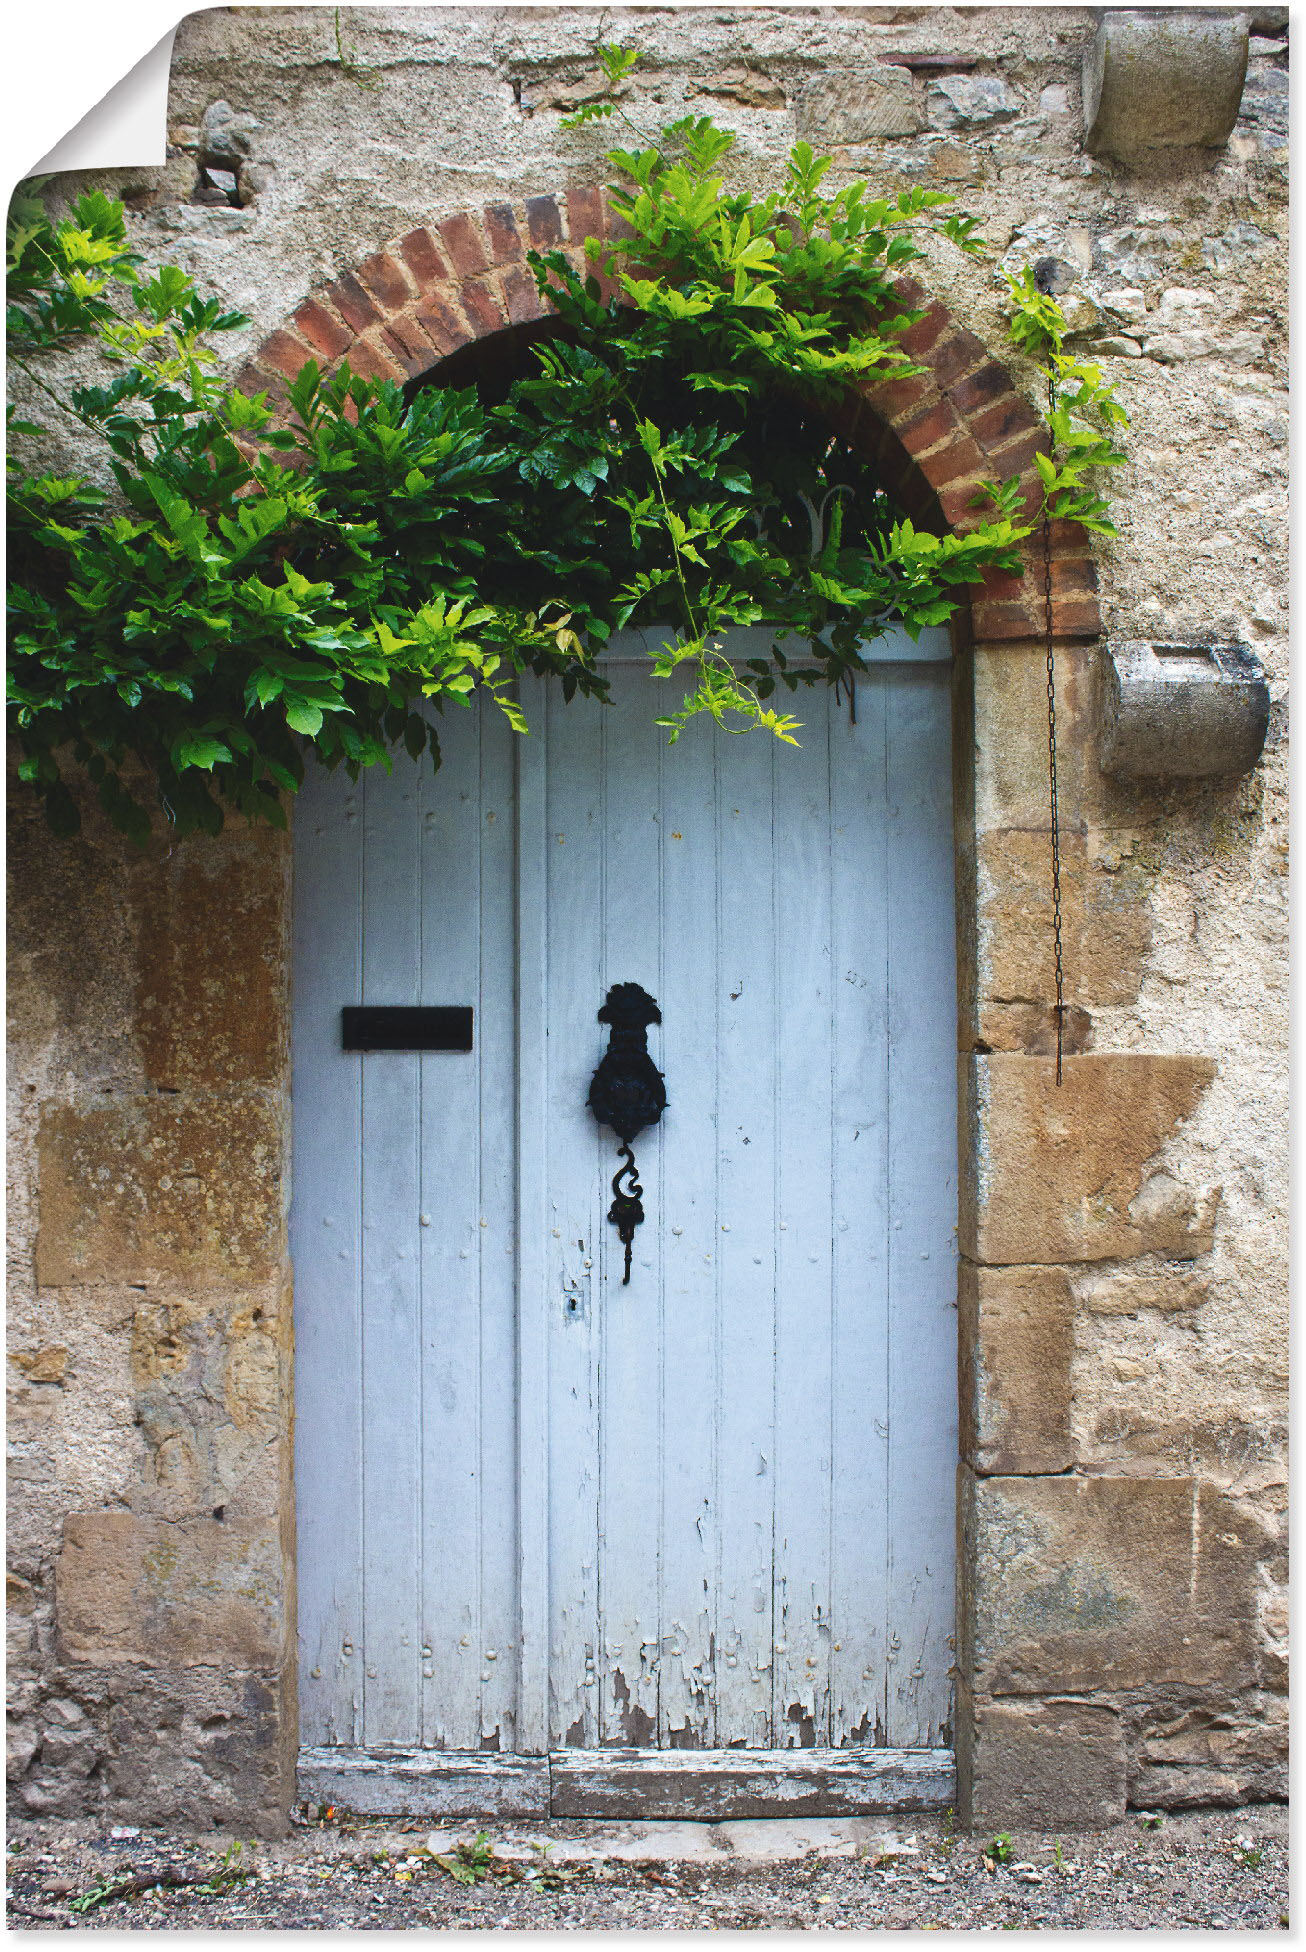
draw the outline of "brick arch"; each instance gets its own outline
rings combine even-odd
[[[626,234],[599,185],[585,184],[515,202],[497,202],[410,230],[304,300],[287,323],[268,335],[237,378],[240,386],[285,400],[285,385],[311,357],[329,371],[346,360],[358,374],[404,383],[421,377],[468,344],[548,315],[525,258],[528,249],[562,250],[577,271],[585,272],[584,239]],[[903,277],[896,286],[905,306],[925,312],[901,342],[923,372],[855,389],[833,417],[838,430],[874,462],[887,490],[922,525],[964,528],[979,519],[970,503],[982,478],[1021,479],[1031,511],[1039,504],[1033,455],[1047,443],[1037,415],[1001,362],[915,280]],[[1045,629],[1041,545],[1037,536],[1027,546],[1025,576],[990,571],[971,597],[971,628],[976,641],[997,642],[1040,637]],[[1101,628],[1089,534],[1077,523],[1057,522],[1051,536],[1054,631],[1059,639],[1095,638]]]

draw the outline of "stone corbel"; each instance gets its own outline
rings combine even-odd
[[[1101,665],[1103,679],[1101,769],[1122,779],[1231,777],[1252,772],[1260,756],[1268,728],[1270,691],[1260,661],[1248,647],[1239,644],[1167,643],[1131,640],[1109,645]]]
[[[1092,154],[1125,157],[1140,150],[1180,147],[1217,147],[1227,142],[1238,116],[1248,61],[1248,21],[1245,13],[1177,10],[1112,10],[1103,14],[1083,59],[1084,143]]]

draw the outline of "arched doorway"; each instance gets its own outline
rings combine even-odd
[[[526,1555],[533,1551],[533,1564],[547,1567],[552,1552],[551,1509],[557,1509],[542,1458],[555,1456],[539,1444],[539,1414],[535,1443],[535,1467],[525,1458],[525,1425],[515,1425],[508,1443],[494,1446],[494,1458],[501,1464],[507,1459],[520,1476],[521,1504],[514,1520],[510,1549],[510,1577],[517,1582],[519,1618],[533,1622],[533,1630],[508,1649],[516,1662],[522,1691],[514,1695],[498,1675],[505,1675],[499,1663],[506,1648],[490,1643],[485,1633],[459,1636],[459,1646],[472,1649],[474,1642],[486,1642],[478,1651],[485,1663],[478,1670],[478,1707],[495,1695],[511,1709],[510,1750],[503,1737],[508,1721],[489,1722],[482,1715],[471,1732],[449,1742],[449,1733],[439,1723],[439,1707],[428,1724],[438,1741],[445,1741],[445,1760],[437,1764],[430,1752],[419,1768],[418,1759],[400,1759],[399,1750],[425,1739],[428,1722],[422,1722],[422,1735],[380,1732],[374,1742],[356,1732],[363,1724],[350,1724],[355,1731],[349,1741],[333,1740],[335,1775],[329,1769],[333,1766],[320,1754],[308,1761],[306,1789],[337,1784],[334,1793],[356,1806],[367,1806],[367,1798],[377,1796],[377,1808],[393,1808],[406,1799],[426,1808],[545,1808],[544,1798],[551,1796],[554,1808],[628,1808],[634,1774],[625,1769],[625,1782],[616,1782],[623,1771],[614,1766],[622,1742],[654,1729],[654,1741],[643,1752],[635,1741],[631,1762],[654,1761],[652,1774],[645,1773],[661,1808],[721,1813],[763,1806],[775,1792],[775,1782],[783,1779],[785,1808],[793,1810],[802,1766],[821,1764],[824,1773],[812,1789],[813,1800],[801,1808],[871,1808],[884,1799],[946,1803],[951,1798],[951,1757],[947,1755],[947,1739],[952,1735],[948,1710],[935,1716],[937,1747],[889,1747],[888,1721],[869,1718],[866,1703],[856,1716],[849,1716],[836,1733],[836,1692],[827,1684],[819,1706],[817,1685],[788,1691],[773,1681],[769,1719],[762,1730],[758,1721],[751,1738],[762,1742],[748,1751],[748,1767],[740,1772],[737,1750],[729,1746],[750,1739],[748,1731],[741,1736],[713,1707],[713,1727],[703,1718],[693,1720],[693,1707],[679,1714],[662,1701],[662,1628],[658,1623],[658,1685],[651,1690],[642,1669],[636,1673],[636,1688],[621,1661],[629,1662],[630,1637],[604,1635],[601,1601],[594,1600],[590,1637],[580,1631],[573,1642],[580,1649],[580,1681],[573,1686],[564,1676],[549,1695],[549,1672],[555,1643],[567,1637],[551,1634],[551,1593],[559,1588],[546,1571],[532,1582],[522,1576]],[[334,358],[345,352],[359,366],[392,376],[423,375],[442,357],[502,329],[512,317],[519,327],[531,324],[527,283],[510,262],[501,265],[486,262],[486,246],[492,255],[501,232],[484,212],[485,222],[452,221],[439,228],[439,240],[452,260],[454,243],[469,257],[470,246],[480,250],[480,262],[460,268],[456,278],[447,264],[439,264],[429,275],[438,287],[414,299],[414,292],[428,276],[428,254],[438,246],[428,232],[417,232],[359,268],[359,279],[342,279],[339,290],[331,286],[320,301],[308,301],[298,314],[296,331],[274,335],[264,348],[264,375],[256,375],[256,383],[264,384],[267,366],[290,370],[302,361],[309,343],[323,337],[326,305],[336,306],[332,328]],[[988,361],[982,345],[953,327],[939,306],[931,306],[915,332],[913,350],[937,375],[877,388],[867,404],[852,401],[845,431],[876,454],[887,480],[894,480],[897,499],[920,517],[962,520],[974,488],[974,472],[1018,472],[1028,460],[1032,417],[994,361]],[[530,876],[520,876],[530,844],[540,849],[546,829],[550,768],[543,764],[533,782],[517,777],[515,795],[535,793],[535,814],[528,819],[514,803],[510,814],[518,838],[513,841],[511,928],[523,939],[530,930],[539,952],[541,914],[545,915],[543,962],[549,962],[547,911],[522,891]],[[1091,599],[1091,571],[1083,554],[1083,539],[1071,531],[1054,537],[1056,595],[1054,595],[1054,620],[1059,633],[1089,629],[1096,613]],[[1036,623],[1022,586],[984,590],[974,608],[974,624],[990,642],[1031,637]],[[712,1690],[697,1687],[702,1663],[693,1652],[684,1653],[689,1638],[679,1615],[685,1608],[667,1613],[673,1628],[681,1630],[681,1638],[672,1638],[670,1661],[679,1661],[679,1684],[685,1701]],[[513,1316],[511,1331],[518,1339],[503,1372],[510,1372],[517,1389],[527,1356],[527,1337],[534,1332],[538,1375],[542,1370],[548,1333],[541,1339],[541,1321],[530,1331],[525,1315]],[[601,987],[580,1002],[584,986],[576,986],[578,1047],[582,1023],[590,1041],[584,1062],[578,1060],[583,1088],[602,1038],[593,1019],[601,1000]],[[297,1286],[302,1308],[299,1316],[299,1359],[302,1369],[314,1329],[305,1311],[306,1266],[303,1251],[297,1251]],[[605,1437],[596,1437],[604,1391],[592,1397],[593,1427],[579,1450],[590,1446],[590,1457],[597,1460],[601,1443],[608,1443],[624,1426],[615,1417],[607,1417]],[[943,1387],[943,1428],[949,1431],[947,1508],[951,1512],[951,1476],[956,1462],[951,1429],[956,1395],[950,1369]],[[586,1242],[586,1252],[577,1248],[582,1273],[595,1280],[595,1256],[587,1250],[605,1237],[600,1213],[573,1238]],[[575,1559],[583,1574],[599,1585],[598,1549],[608,1535],[600,1532],[599,1493],[593,1491],[593,1555],[587,1563],[583,1552]],[[549,977],[537,984],[535,1036],[538,1051],[554,1035],[549,1021]],[[813,1594],[810,1612],[817,1632],[827,1634],[830,1655],[842,1655],[841,1637],[835,1633],[832,1612],[821,1613],[827,1600]],[[302,1459],[309,1441],[332,1444],[332,1424],[302,1415],[298,1436]],[[301,1667],[302,1702],[310,1704],[310,1686],[325,1675],[313,1675],[320,1664],[305,1650]],[[535,1140],[535,1158],[544,1160],[551,1170],[556,1160],[545,1117]],[[809,1683],[822,1671],[822,1654],[803,1649],[798,1681]],[[675,1460],[675,1437],[665,1427],[666,1400],[660,1398],[660,1467],[668,1456]],[[570,1091],[566,1102],[583,1126],[590,1144],[600,1144],[591,1126],[584,1126],[584,1092]],[[873,1781],[875,1754],[867,1761],[867,1749],[878,1747],[878,1757],[894,1780],[892,1790],[880,1790]],[[771,1632],[773,1667],[793,1650],[783,1632]],[[583,1802],[568,1802],[568,1782],[578,1781],[567,1763],[577,1760],[588,1773],[576,1792]],[[659,1328],[657,1361],[660,1378],[668,1376],[666,1325]],[[651,1557],[636,1528],[633,1552],[629,1554],[637,1571]],[[678,1381],[690,1364],[676,1365],[683,1344],[672,1335],[670,1374]],[[702,1766],[717,1758],[726,1770],[717,1780],[721,1796],[711,1797],[711,1767]],[[716,1634],[708,1632],[713,1667],[720,1661],[723,1676],[727,1649],[716,1646]],[[955,998],[947,1009],[947,1048],[955,1050]],[[373,1568],[373,1591],[387,1588],[390,1566]],[[513,1155],[517,1206],[521,1206],[522,1152]],[[527,1230],[518,1226],[510,1251],[520,1256],[527,1246]],[[549,869],[546,858],[536,863],[535,885],[548,886]],[[521,1034],[514,1024],[512,1045],[518,1077],[521,1073]],[[781,1763],[781,1779],[762,1769],[763,1757],[777,1757]],[[570,1691],[580,1711],[564,1720],[561,1705]],[[542,1292],[550,1284],[521,1277],[521,1291]],[[916,1685],[926,1676],[918,1658],[907,1671]],[[528,998],[524,988],[512,994],[516,1013],[522,1013]],[[304,1132],[306,1111],[302,1092],[297,1100],[297,1126]],[[659,1512],[665,1507],[664,1483],[656,1485],[656,1497],[649,1499]],[[851,1790],[844,1787],[848,1772],[837,1767],[840,1755],[854,1768]],[[833,1742],[855,1732],[862,1738],[838,1752]],[[359,1643],[341,1638],[342,1655],[358,1655]],[[818,1470],[837,1476],[832,1449]],[[635,1478],[639,1489],[626,1504],[635,1509],[648,1478]],[[688,1739],[698,1744],[693,1751],[675,1751],[675,1740]],[[734,1221],[714,1216],[713,1224],[734,1234]],[[951,1625],[951,1596],[940,1638],[945,1642]],[[607,1771],[590,1769],[590,1759],[607,1757]],[[529,956],[519,956],[522,985],[527,979]],[[346,1763],[345,1749],[352,1751],[347,1778],[340,1776],[340,1765]],[[947,780],[947,762],[934,769],[936,779]],[[615,1318],[598,1314],[606,1336]],[[537,766],[546,741],[530,748]],[[305,1528],[306,1508],[301,1479],[301,1531]],[[666,1148],[673,1115],[657,1143]],[[545,1763],[545,1752],[557,1742],[552,1767]],[[419,1631],[414,1647],[434,1647]],[[434,1685],[435,1673],[422,1671],[422,1684]],[[632,973],[610,970],[614,980],[627,980]],[[570,1240],[573,1235],[558,1226],[556,1240]],[[936,1667],[947,1685],[947,1658]],[[834,1226],[826,1221],[828,1245],[834,1245]],[[555,1237],[551,1226],[539,1235],[545,1243]],[[584,1318],[584,1307],[568,1308],[570,1316]],[[614,1597],[613,1572],[607,1577],[607,1595]],[[528,1396],[519,1396],[513,1405],[513,1418]],[[515,1084],[511,1105],[519,1105],[521,1092]],[[683,840],[683,825],[666,830]],[[512,1145],[519,1148],[519,1135],[505,1132]],[[410,1649],[401,1656],[410,1663],[419,1656]],[[310,1439],[308,1431],[327,1431],[320,1439]],[[910,293],[908,303],[922,303],[919,293]],[[911,1762],[925,1763],[925,1779]],[[309,802],[301,806],[301,833]],[[935,682],[948,666],[935,666]],[[874,1684],[882,1687],[884,1662]],[[675,1765],[666,1764],[666,1756],[677,1753]],[[479,1743],[500,1743],[500,1752]],[[843,885],[831,900],[843,900]],[[951,827],[946,855],[951,862]],[[631,774],[629,765],[618,767],[623,775]],[[441,1057],[421,1061],[439,1066]],[[662,1161],[658,1163],[658,1185],[662,1181]],[[718,1747],[706,1747],[710,1733]],[[675,1079],[669,1079],[675,1106]],[[604,1706],[588,1707],[588,1697]],[[593,972],[596,982],[603,980],[603,972]],[[829,1201],[834,1181],[825,1186]],[[535,968],[541,968],[541,956],[535,956]],[[510,1763],[508,1755],[517,1755],[519,1763]],[[504,1259],[508,1259],[508,1241],[504,1243]],[[659,1251],[671,1251],[667,1240]],[[773,1569],[771,1591],[777,1591]],[[638,1443],[633,1446],[633,1456],[640,1454]],[[810,886],[802,886],[802,894],[810,894]],[[310,1733],[310,1716],[306,1718],[306,1733]],[[480,1093],[480,1107],[484,1109],[484,1093]],[[720,1361],[712,1374],[720,1376]],[[339,1563],[349,1565],[349,1553]],[[381,1666],[373,1679],[381,1681]],[[645,981],[655,991],[657,982]],[[949,898],[951,898],[951,871],[949,871]],[[625,1462],[625,1452],[615,1452]],[[608,1653],[616,1646],[619,1654]]]

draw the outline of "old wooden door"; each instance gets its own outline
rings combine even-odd
[[[442,768],[310,779],[296,816],[294,1245],[302,1786],[359,1808],[714,1815],[915,1806],[949,1801],[955,1432],[955,1065],[950,670],[943,634],[892,635],[849,708],[821,690],[800,696],[801,747],[693,726],[673,749],[652,722],[666,692],[647,675],[642,639],[617,648],[611,708],[532,688],[529,738],[515,738],[491,708],[445,718]],[[670,1099],[663,1121],[635,1142],[646,1210],[628,1286],[608,1211],[618,1146],[586,1110],[586,1089],[607,1037],[596,1016],[609,984],[640,982],[662,1009],[649,1041]],[[472,1051],[344,1053],[340,1009],[354,1003],[471,1005]]]

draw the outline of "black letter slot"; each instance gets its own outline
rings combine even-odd
[[[473,1047],[473,1010],[471,1006],[343,1006],[342,1011],[342,1048],[346,1051],[439,1051],[470,1052]]]

